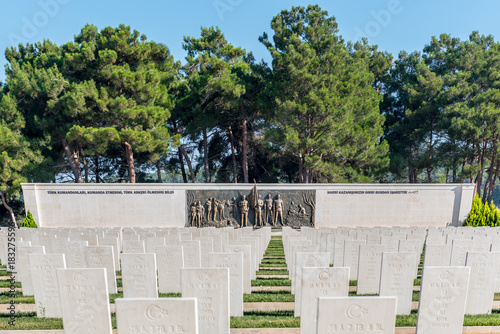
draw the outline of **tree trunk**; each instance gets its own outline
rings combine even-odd
[[[241,108],[242,114],[242,157],[243,179],[243,183],[248,183],[248,150],[247,129],[247,121],[244,107],[242,104]]]
[[[308,168],[308,182],[306,183],[313,183],[313,180],[314,172],[312,168]]]
[[[427,166],[426,171],[427,169],[427,173],[428,183],[432,183],[432,179],[431,174],[432,170],[432,160],[433,156],[432,152],[433,148],[433,126],[431,125],[430,136],[428,148],[429,150],[428,160],[429,159],[428,163],[431,164],[431,166]],[[430,123],[433,124],[433,120]]]
[[[205,179],[205,183],[210,183],[211,181],[209,165],[208,152],[208,139],[207,130],[205,127],[203,130],[203,140],[204,160]]]
[[[409,183],[416,183],[416,169],[410,164],[408,167],[408,171]]]
[[[126,152],[126,161],[128,169],[129,178],[129,182],[132,183],[136,183],[136,175],[135,170],[133,153],[131,145],[127,142],[124,143],[125,146]]]
[[[11,218],[15,228],[19,228],[18,227],[15,216],[12,209],[7,203],[5,196],[3,192],[0,192],[1,199],[4,206],[10,214]]]
[[[234,142],[234,138],[232,129],[231,125],[229,125],[228,130],[230,138],[231,154],[232,160],[233,178],[233,182],[236,183],[237,183],[237,166],[235,149]]]
[[[182,172],[183,181],[184,183],[188,183],[187,178],[187,176],[185,171],[184,160],[183,158],[182,149],[180,145],[178,149],[178,155],[180,164],[181,174]]]
[[[305,183],[304,178],[304,167],[302,157],[302,153],[299,148],[298,160],[299,162],[299,183]]]
[[[186,151],[185,150],[181,148],[181,151],[183,155],[186,160],[191,177],[192,181],[192,183],[194,183],[196,182],[196,178],[192,165],[191,160],[188,155]]]
[[[496,163],[495,171],[495,175],[492,181],[492,185],[490,186],[489,191],[488,197],[487,199],[488,203],[491,203],[494,191],[496,188],[496,182],[498,178],[499,174],[500,164],[500,159],[498,159]]]
[[[476,181],[476,188],[475,192],[480,198],[481,196],[481,189],[483,178],[483,171],[485,160],[486,148],[487,144],[486,141],[483,141],[483,146],[482,153],[480,147],[478,147],[478,149],[480,156],[480,169],[477,176]]]
[[[492,188],[494,188],[494,184],[495,182],[494,177],[496,161],[496,153],[497,150],[496,143],[493,147],[492,156],[490,166],[488,169],[488,176],[483,192],[483,197],[482,199],[483,203],[486,203],[488,199],[491,187]]]
[[[96,183],[100,183],[101,180],[100,175],[99,162],[98,157],[100,156],[96,155],[95,158],[95,172],[94,170],[96,177]]]
[[[75,152],[72,152],[66,139],[67,138],[63,138],[62,143],[65,155],[71,170],[75,178],[75,182],[78,183],[83,183],[78,158]]]
[[[88,166],[85,154],[84,153],[82,148],[80,147],[79,146],[80,153],[82,157],[82,161],[84,166],[84,170],[85,176],[84,174],[85,183],[86,183],[90,182],[88,180]]]
[[[157,160],[156,166],[157,168],[157,173],[158,183],[163,183],[162,179],[161,170],[161,164],[160,160]]]

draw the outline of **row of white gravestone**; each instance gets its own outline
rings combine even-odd
[[[41,229],[37,230],[30,230],[34,233],[23,233],[23,238],[34,240],[26,242],[32,243],[29,251],[23,250],[20,255],[19,273],[24,279],[24,273],[29,273],[26,253],[31,251],[40,252],[36,247],[40,247],[40,233],[53,233],[52,239],[46,240],[48,245],[43,245],[46,253],[65,253],[67,266],[72,268],[99,267],[103,266],[108,268],[110,291],[114,292],[112,272],[112,262],[116,263],[114,269],[119,270],[119,256],[121,250],[125,253],[133,253],[156,252],[156,248],[166,246],[183,245],[184,265],[188,267],[199,267],[207,262],[207,255],[212,252],[228,251],[221,248],[233,244],[235,239],[242,248],[234,248],[230,251],[237,252],[241,251],[245,253],[245,264],[250,262],[250,266],[245,265],[245,275],[250,274],[250,278],[255,278],[255,271],[264,251],[265,241],[262,237],[246,236],[247,230],[243,229],[237,230],[222,229],[222,233],[214,233],[215,229],[204,229],[206,236],[200,237],[201,232],[191,234],[192,230],[185,231],[181,230],[176,234],[167,235],[169,237],[154,237],[154,233],[166,233],[165,229],[149,229],[150,232],[141,231],[144,240],[128,240],[134,230],[129,229],[120,236],[115,236],[113,242],[104,242],[109,244],[106,248],[88,247],[88,241],[79,240],[83,233],[87,236],[92,235],[92,231],[99,235],[110,232],[92,230],[83,232],[81,228],[79,234],[72,233],[70,237],[77,240],[69,240],[65,237],[67,230],[49,229]],[[50,240],[56,240],[65,246],[60,248],[55,252]],[[245,290],[248,294],[250,279],[245,279]],[[113,248],[113,255],[110,255],[109,246]],[[160,285],[160,292],[172,292],[170,291],[163,291]],[[102,240],[97,237],[96,243]],[[103,239],[111,239],[109,236]],[[250,254],[247,253],[250,247]]]
[[[50,228],[28,229],[23,228],[15,231],[15,239],[18,245],[44,246],[47,253],[64,253],[70,246],[78,247],[80,243],[89,246],[111,246],[116,250],[123,251],[123,247],[137,250],[129,252],[153,252],[153,247],[165,245],[178,244],[185,241],[200,240],[200,248],[208,247],[209,241],[203,239],[211,236],[213,251],[221,253],[223,244],[234,244],[234,240],[245,238],[252,228],[235,229],[231,228],[225,228],[221,229],[209,228],[200,229],[192,228],[181,229],[177,228],[137,228],[111,229],[57,228]],[[8,230],[4,227],[0,232],[0,259],[3,263],[7,263],[7,242]],[[265,245],[261,240],[256,243],[260,248],[255,253],[264,253]],[[120,252],[114,252],[115,263],[118,263]],[[139,243],[133,241],[144,241],[144,246]],[[76,244],[68,244],[68,241],[76,242]],[[74,259],[77,263],[83,259]],[[140,251],[141,246],[145,249]],[[205,251],[202,256],[205,257]],[[73,261],[73,259],[66,260]]]
[[[200,244],[203,240],[206,245],[213,246],[211,236],[193,236],[196,240],[175,242],[172,238],[168,238],[174,245],[164,245],[161,241],[162,237],[147,235],[146,240],[154,239],[149,243],[155,253],[121,253],[123,290],[125,298],[154,298],[158,296],[156,272],[159,277],[158,283],[161,287],[161,278],[170,281],[176,281],[168,292],[182,292],[183,297],[192,296],[199,298],[197,311],[200,324],[200,333],[211,333],[214,327],[221,333],[229,332],[229,315],[242,316],[244,284],[247,291],[251,292],[250,280],[256,272],[250,272],[260,260],[270,239],[270,229],[261,229],[252,233],[250,229],[243,229],[244,233],[233,231],[212,231],[210,232],[229,234],[234,245],[221,244],[223,252],[214,253],[214,248],[207,246],[204,250],[207,254],[205,262],[201,260]],[[29,276],[33,281],[38,315],[49,317],[58,317],[63,316],[58,294],[56,274],[57,269],[65,268],[65,254],[44,254],[44,246],[25,246],[19,252],[28,259],[28,270],[21,270],[25,273],[37,273]],[[101,264],[109,262],[114,263],[114,246],[88,246],[82,244],[84,251],[82,265],[97,261]],[[184,249],[193,245],[199,260],[199,266],[207,267],[198,272],[198,268],[185,268]],[[113,273],[113,280],[116,287],[115,269],[102,265],[106,278],[106,289],[109,293],[109,271]],[[227,293],[216,291],[210,296],[211,288],[227,289]],[[217,281],[221,271],[226,278]],[[217,299],[222,296],[224,302],[226,294],[228,299],[225,303]],[[211,271],[208,267],[215,268],[219,273]],[[196,275],[195,281],[190,279],[191,275]],[[32,254],[35,248],[40,254]],[[136,249],[144,251],[144,247]],[[171,270],[177,265],[177,270]],[[76,323],[85,321],[81,319]],[[164,268],[163,273],[159,268]],[[224,329],[219,331],[219,326]],[[95,252],[99,248],[101,252]],[[89,261],[89,255],[93,260]],[[70,243],[75,241],[65,241]]]
[[[495,287],[495,279],[498,275],[499,258],[497,253],[488,251],[476,252],[470,251],[465,254],[464,264],[460,266],[450,266],[450,259],[440,266],[424,266],[419,307],[417,333],[461,333],[464,314],[486,314],[491,312],[494,292],[491,287]],[[397,314],[406,314],[410,312],[413,283],[417,253],[404,253],[384,252],[384,245],[367,245],[359,243],[358,264],[359,271],[358,280],[358,293],[364,279],[379,276],[378,290],[370,293],[377,293],[381,296],[397,296],[398,301]],[[310,279],[301,281],[303,290],[299,295],[314,295],[305,306],[302,302],[295,307],[306,311],[315,310],[314,297],[333,293],[326,289],[316,294],[310,292],[307,288],[319,287],[319,289],[331,286],[331,283],[309,283]],[[302,271],[310,269],[304,259],[313,264],[313,258],[323,257],[330,252],[296,252],[295,257],[295,280],[302,278],[298,266],[302,266]],[[284,240],[290,238],[289,245],[298,242],[299,233],[290,230],[284,232]],[[322,268],[311,268],[323,272],[323,277],[328,277],[325,270],[347,270],[351,268],[330,268],[326,266]],[[312,326],[310,321],[303,323],[310,317],[302,313],[301,326]],[[489,244],[481,249],[491,250],[496,244]],[[496,237],[490,238],[481,238],[482,242],[489,242]],[[489,230],[491,234],[496,234],[496,230]],[[348,280],[344,279],[343,283],[348,285]],[[289,246],[293,254],[294,246]],[[310,328],[303,333],[311,332]]]
[[[116,299],[116,313],[118,333],[142,333],[155,332],[170,333],[224,333],[229,333],[228,298],[229,269],[224,268],[187,268],[182,270],[183,282],[183,298],[141,299]],[[348,268],[305,268],[304,272],[311,292],[317,295],[317,316],[312,314],[310,328],[306,327],[307,310],[302,317],[304,322],[301,326],[302,333],[349,332],[363,332],[394,333],[397,297],[364,297],[350,298],[346,297],[348,289]],[[69,333],[111,333],[111,325],[107,301],[105,269],[58,269],[57,274],[63,309],[63,321],[65,330]],[[448,304],[456,310],[458,304],[455,298],[456,286],[463,285],[459,277],[452,275],[454,267],[450,267],[445,274],[441,273],[436,277],[440,286],[454,286],[448,295]],[[434,298],[431,302],[438,312],[445,311],[441,317],[452,317],[456,320],[455,314],[448,315],[441,298]],[[433,329],[438,328],[442,334],[443,319],[429,324]],[[419,326],[424,326],[424,322],[419,317]],[[428,314],[432,321],[436,316]],[[437,332],[429,330],[422,333],[432,333]],[[430,269],[443,270],[436,266]],[[314,310],[315,306],[307,309]],[[436,283],[428,285],[434,287]],[[313,303],[314,297],[310,296]]]
[[[115,303],[118,333],[147,333],[151,332],[170,333],[229,333],[230,283],[230,268],[186,268],[181,270],[182,280],[182,298],[118,298]],[[348,286],[348,268],[304,268],[310,293],[319,295],[318,312],[310,317],[312,330],[304,333],[314,333],[317,326],[319,334],[328,331],[350,331],[363,329],[385,333],[393,333],[395,324],[396,298],[392,297],[342,298],[324,298],[336,295],[343,297],[347,296]],[[105,269],[56,269],[56,281],[60,296],[63,322],[66,333],[111,333],[111,321]],[[307,305],[307,300],[311,300],[311,294],[307,293],[303,305]],[[306,308],[303,317],[306,327],[308,316]],[[325,294],[325,289],[331,293]]]

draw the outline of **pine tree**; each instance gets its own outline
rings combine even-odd
[[[365,58],[351,55],[349,48],[338,33],[337,22],[317,5],[305,7],[293,7],[290,11],[284,10],[272,20],[271,27],[275,31],[271,41],[266,33],[260,39],[272,55],[273,78],[268,89],[275,101],[273,123],[268,133],[274,143],[278,143],[292,156],[299,169],[299,182],[308,183],[315,181],[344,182],[369,181],[375,169],[387,167],[388,161],[386,154],[389,148],[385,142],[381,142],[383,118],[379,111],[380,95],[372,86],[375,81],[374,75],[370,70],[370,63]]]
[[[21,133],[25,125],[24,119],[18,110],[15,101],[9,93],[0,95],[0,198],[2,203],[9,213],[14,226],[17,227],[16,219],[13,211],[8,202],[19,196],[21,189],[21,183],[26,182],[24,175],[33,164],[38,162],[42,159],[38,154],[32,150],[28,141]]]

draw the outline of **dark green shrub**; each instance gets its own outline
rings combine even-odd
[[[476,195],[473,200],[472,207],[470,212],[464,223],[465,226],[500,226],[500,212],[498,208],[492,203],[491,204],[483,203],[477,194]]]
[[[37,228],[38,227],[30,211],[28,210],[27,216],[24,220],[22,224],[22,227],[35,228]]]

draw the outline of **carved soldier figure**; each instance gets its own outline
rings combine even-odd
[[[264,202],[264,225],[265,225],[269,222],[269,218],[271,218],[271,222],[273,223],[273,219],[274,219],[272,212],[273,206],[273,201],[271,195],[269,194],[267,198]]]
[[[219,200],[218,200],[215,198],[212,199],[213,213],[213,221],[216,221],[218,209]]]
[[[264,205],[264,201],[262,200],[261,195],[258,195],[258,200],[256,201],[255,210],[255,224],[256,226],[260,226],[263,225],[262,220],[262,210]]]
[[[209,198],[208,197],[205,204],[207,208],[207,221],[210,221],[211,219],[212,203],[211,199]]]
[[[225,210],[226,200],[221,200],[223,201],[219,201],[219,214],[220,220],[225,219],[225,212],[224,212]]]
[[[306,215],[306,211],[304,207],[303,206],[299,204],[298,207],[298,213],[303,216],[305,216]]]
[[[249,209],[248,202],[245,195],[244,196],[243,194],[242,199],[239,203],[240,212],[241,218],[241,227],[243,227],[247,226],[248,214]]]
[[[237,206],[236,199],[234,196],[231,201],[228,201],[228,206],[231,207],[232,207],[232,213],[233,217],[236,221],[238,220],[237,213]]]
[[[278,194],[276,200],[275,198],[273,207],[274,211],[275,217],[273,224],[275,227],[276,225],[279,217],[281,218],[281,222],[282,226],[284,224],[283,217],[283,201],[280,196],[280,194]]]
[[[197,215],[198,225],[196,226],[201,227],[202,225],[202,221],[204,216],[204,212],[205,210],[202,204],[201,205],[201,201],[199,201],[197,207],[196,206],[197,211]]]
[[[190,226],[196,226],[197,216],[197,211],[196,202],[194,202],[190,207],[191,218],[190,222]]]

